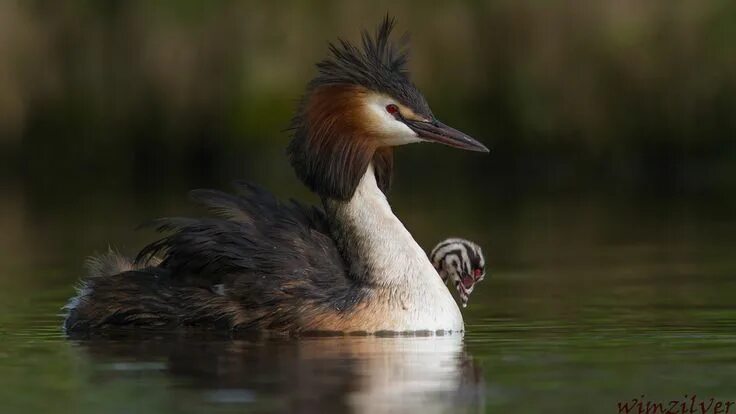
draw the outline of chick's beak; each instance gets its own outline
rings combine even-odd
[[[489,149],[476,140],[457,130],[440,122],[435,119],[427,121],[421,121],[406,119],[404,121],[408,127],[412,129],[421,139],[446,145],[457,148],[471,151],[488,153]]]

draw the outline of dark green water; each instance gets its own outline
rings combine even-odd
[[[623,200],[612,197],[538,197],[517,202],[478,200],[473,203],[420,203],[410,198],[396,200],[396,211],[427,248],[444,236],[462,235],[482,243],[489,259],[490,276],[477,287],[464,314],[467,326],[465,337],[415,338],[375,338],[371,337],[283,339],[209,337],[181,332],[146,338],[122,337],[68,340],[60,331],[60,308],[72,292],[84,257],[114,241],[123,252],[132,252],[153,235],[131,230],[146,217],[182,212],[182,198],[163,198],[160,202],[74,200],[49,210],[33,208],[33,202],[13,192],[1,203],[0,276],[0,413],[59,413],[263,412],[285,411],[306,412],[618,412],[617,403],[637,398],[658,401],[690,398],[736,401],[736,223],[731,207],[717,200]]]

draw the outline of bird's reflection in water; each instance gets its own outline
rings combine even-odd
[[[199,393],[211,404],[245,404],[267,407],[277,400],[278,410],[301,412],[416,412],[420,409],[423,413],[477,411],[483,411],[483,382],[480,369],[466,353],[460,336],[419,337],[310,337],[297,340],[275,339],[234,339],[226,338],[165,336],[154,339],[114,338],[76,340],[75,345],[84,358],[91,358],[93,364],[113,368],[104,371],[123,378],[132,370],[156,370],[173,379],[172,384]]]

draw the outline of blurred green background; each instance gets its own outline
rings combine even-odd
[[[495,188],[523,184],[557,191],[604,186],[670,192],[729,191],[736,189],[736,4],[727,0],[668,2],[614,1],[522,1],[386,2],[333,1],[247,2],[225,1],[5,1],[0,6],[0,149],[3,177],[25,192],[51,193],[115,187],[114,191],[157,191],[182,175],[190,185],[209,185],[237,176],[273,177],[274,183],[290,182],[292,176],[282,154],[288,135],[283,131],[305,83],[315,74],[313,64],[326,55],[326,43],[340,36],[356,41],[360,28],[373,28],[387,11],[398,18],[398,30],[412,33],[411,72],[440,118],[485,141],[495,152],[482,159],[441,149],[408,150],[399,157],[399,171],[426,170],[442,156],[448,166],[430,173],[472,176],[470,191],[490,192],[489,179]]]

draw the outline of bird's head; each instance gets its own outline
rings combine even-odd
[[[444,283],[451,283],[456,289],[460,297],[463,307],[466,306],[470,295],[473,291],[475,285],[484,279],[486,271],[486,265],[484,256],[481,248],[476,244],[468,240],[457,238],[451,238],[443,241],[436,245],[430,254],[430,259]]]
[[[317,64],[318,74],[309,84],[299,109],[292,122],[294,135],[288,149],[291,162],[301,180],[311,189],[323,197],[344,200],[351,198],[369,164],[373,162],[379,186],[385,192],[390,185],[393,160],[391,147],[418,142],[435,142],[462,149],[481,152],[489,152],[485,146],[465,134],[437,121],[423,95],[410,80],[406,67],[407,51],[391,42],[390,37],[394,24],[393,19],[386,17],[373,35],[363,31],[361,48],[343,40],[330,45],[330,56]]]

